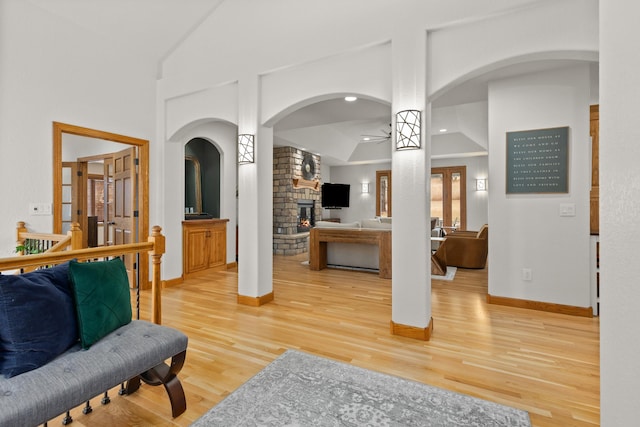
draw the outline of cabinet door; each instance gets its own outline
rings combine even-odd
[[[209,230],[204,228],[197,228],[195,229],[187,230],[186,236],[187,240],[186,249],[188,253],[186,257],[187,262],[186,269],[188,273],[205,269],[209,267],[209,237],[208,239]]]
[[[209,254],[209,267],[215,267],[227,264],[226,263],[226,227],[213,227],[210,229]]]

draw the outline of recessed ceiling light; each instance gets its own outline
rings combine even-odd
[[[447,132],[447,129],[445,128],[443,128],[438,131],[442,132]]]
[[[369,137],[363,137],[363,141],[370,141],[371,138]]]
[[[355,96],[347,96],[343,99],[345,99],[345,101],[349,102],[353,102],[357,100],[357,97]]]

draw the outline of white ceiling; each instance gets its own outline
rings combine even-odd
[[[168,55],[224,1],[222,0],[58,0],[25,0],[44,10],[86,30],[107,38],[120,48],[134,54],[150,57],[158,62]]]
[[[144,56],[159,64],[221,4],[224,0],[26,0],[37,7],[110,40],[117,47],[135,54]],[[391,122],[391,106],[362,99],[350,104],[341,99],[334,99],[307,106],[284,118],[274,126],[274,144],[295,146],[322,155],[324,165],[339,165],[390,161],[391,146],[389,141],[380,143],[362,141],[362,134],[385,134]],[[472,111],[474,116],[486,116],[487,85],[490,80],[570,65],[570,61],[540,61],[505,68],[474,78],[439,96],[432,104],[432,156],[437,157],[458,157],[466,155],[486,155],[487,127],[469,132],[462,120]],[[445,127],[447,132],[439,133]]]

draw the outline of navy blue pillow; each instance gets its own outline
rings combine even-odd
[[[79,336],[75,309],[70,281],[68,277],[68,262],[54,267],[19,275],[0,275],[0,373],[8,378],[42,366],[61,354],[78,341]]]

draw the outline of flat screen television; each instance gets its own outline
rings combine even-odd
[[[324,208],[340,208],[349,207],[350,184],[324,183],[321,188],[322,206]]]

